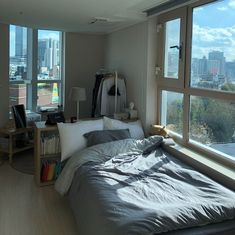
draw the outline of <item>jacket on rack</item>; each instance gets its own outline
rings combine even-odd
[[[115,85],[115,78],[113,77],[109,77],[107,78],[103,78],[100,85],[97,98],[96,112],[96,116],[110,116],[114,115],[115,111],[115,96],[109,94],[110,89]],[[126,105],[126,87],[125,80],[121,78],[117,78],[117,87],[118,91],[116,108],[116,112],[124,112]]]

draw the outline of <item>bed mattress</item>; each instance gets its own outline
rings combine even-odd
[[[106,160],[98,162],[88,161],[81,164],[74,171],[73,179],[68,194],[70,203],[76,218],[80,235],[90,235],[97,234],[108,235],[139,234],[143,235],[158,234],[164,233],[165,234],[234,234],[235,202],[235,193],[200,173],[177,159],[166,152],[161,147],[157,147],[160,142],[152,138],[142,143],[134,143],[132,139],[122,143],[120,142],[105,144],[96,148],[100,158],[105,156]],[[119,148],[119,154],[115,155],[115,150],[109,155],[112,148]],[[98,148],[108,148],[104,151],[99,151]],[[76,159],[69,165],[75,166]],[[72,170],[71,166],[66,171]],[[90,152],[90,156],[94,153]]]

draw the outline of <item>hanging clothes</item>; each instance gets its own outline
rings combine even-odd
[[[104,77],[105,74],[101,72],[102,73],[97,73],[96,76],[95,84],[93,90],[92,102],[92,106],[91,117],[95,117],[95,114],[97,102],[97,98],[99,89],[101,82]]]
[[[115,98],[116,100],[116,112],[124,112],[126,105],[126,86],[124,78],[117,78],[117,94],[115,97],[115,92],[113,96],[113,90],[116,90],[115,81],[115,77],[112,73],[112,76],[107,77],[107,76],[102,79],[99,89],[97,99],[97,103],[96,107],[95,116],[113,116],[115,112]]]

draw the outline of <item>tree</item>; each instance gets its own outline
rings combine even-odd
[[[231,83],[225,83],[225,84],[221,86],[221,90],[228,91],[235,91],[235,84]]]
[[[208,98],[202,97],[191,97],[190,114],[190,137],[194,140],[207,144],[216,143],[228,143],[233,141],[233,136],[235,129],[235,103]],[[178,99],[180,100],[175,100],[168,104],[167,111],[167,120],[168,128],[178,133],[182,133],[183,127],[183,111],[182,100]]]

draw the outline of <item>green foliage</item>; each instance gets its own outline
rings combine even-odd
[[[207,98],[191,97],[190,116],[190,137],[194,140],[204,143],[208,144],[215,143],[228,143],[233,141],[232,137],[235,130],[235,103],[229,102],[225,102],[218,100]],[[183,109],[181,100],[175,100],[168,105],[167,114],[167,122],[173,130],[179,133],[182,133],[183,125],[182,121],[183,119]]]
[[[182,134],[183,129],[183,125],[182,121],[183,117],[183,113],[182,100],[179,100],[179,99],[172,102],[167,105],[167,123],[168,123],[172,124],[167,128],[169,129],[176,132],[180,134]]]
[[[221,90],[228,91],[235,91],[235,84],[231,83],[225,83],[221,88]]]

